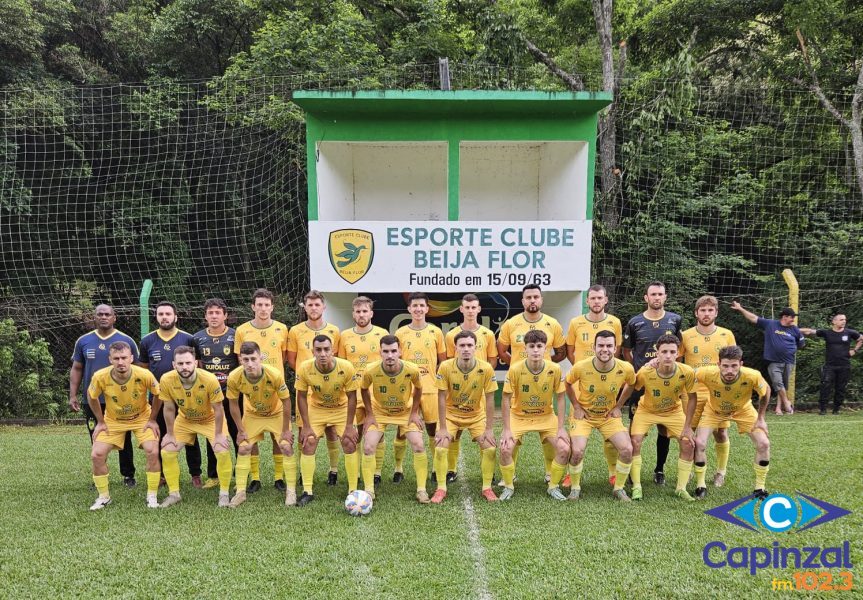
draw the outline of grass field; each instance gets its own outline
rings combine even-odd
[[[87,510],[96,493],[90,489],[88,442],[82,427],[0,428],[0,479],[3,488],[0,527],[7,539],[0,550],[0,597],[237,597],[242,595],[326,598],[345,595],[418,598],[591,597],[599,598],[756,597],[771,592],[771,578],[791,579],[792,569],[765,570],[752,577],[743,569],[709,569],[701,560],[704,544],[717,539],[731,546],[769,546],[777,539],[783,546],[836,545],[850,539],[853,559],[859,559],[863,534],[863,414],[822,417],[802,414],[768,419],[773,447],[768,489],[789,494],[797,490],[851,510],[854,514],[801,533],[775,534],[747,531],[707,516],[703,511],[752,492],[752,448],[748,438],[733,433],[728,483],[721,489],[710,488],[706,502],[684,504],[672,496],[676,470],[676,448],[672,447],[665,488],[645,482],[645,500],[623,506],[611,500],[599,438],[590,440],[581,502],[557,503],[545,496],[541,455],[535,438],[521,451],[515,497],[510,503],[486,504],[479,496],[478,452],[474,444],[464,443],[460,475],[443,506],[419,506],[413,499],[414,480],[408,456],[406,481],[398,486],[389,482],[393,459],[388,448],[383,487],[370,517],[352,518],[343,511],[344,474],[337,489],[325,486],[326,453],[319,451],[316,502],[304,509],[288,509],[271,484],[271,466],[265,449],[262,469],[265,488],[237,510],[215,508],[217,490],[195,490],[184,473],[182,481],[183,503],[169,510],[147,510],[144,505],[143,455],[138,452],[139,487],[129,491],[121,485],[115,457],[110,458],[114,504],[96,514]],[[655,439],[645,442],[644,479],[653,472]],[[861,597],[863,571],[857,571],[854,592],[834,592],[831,597]],[[802,598],[808,592],[783,592]]]

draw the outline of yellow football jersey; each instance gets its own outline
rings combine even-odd
[[[148,405],[148,393],[155,397],[160,395],[160,388],[155,376],[148,370],[132,364],[129,380],[124,383],[117,382],[111,375],[113,367],[109,366],[99,370],[94,374],[88,389],[88,394],[90,398],[98,400],[100,395],[104,395],[105,401],[105,416],[115,420],[134,420],[146,412]]]
[[[318,330],[312,329],[303,321],[289,329],[287,350],[290,352],[297,352],[295,364],[298,370],[301,364],[308,360],[314,358],[313,349],[313,340],[317,335],[322,334],[330,338],[334,354],[337,353],[339,347],[340,333],[339,329],[334,325],[327,323]]]
[[[412,407],[412,395],[415,387],[422,387],[420,368],[415,364],[402,360],[400,371],[394,375],[390,375],[383,370],[383,363],[379,361],[369,365],[362,376],[361,389],[370,389],[373,413],[391,416],[400,416],[409,412]]]
[[[545,314],[538,320],[534,322],[527,321],[522,313],[505,321],[499,331],[499,341],[510,348],[511,364],[527,359],[526,347],[523,341],[524,336],[528,331],[535,330],[543,331],[548,339],[546,347],[545,358],[550,359],[555,348],[563,347],[566,343],[561,326],[557,320]]]
[[[268,327],[260,329],[254,326],[251,321],[245,323],[236,328],[234,350],[238,357],[240,356],[240,348],[243,342],[248,341],[256,342],[261,350],[263,363],[279,370],[283,376],[285,372],[283,359],[284,353],[288,348],[288,329],[286,325],[274,320]]]
[[[767,383],[759,371],[742,366],[738,377],[732,384],[727,384],[722,380],[719,366],[707,366],[696,370],[696,377],[698,381],[706,386],[709,391],[708,402],[713,410],[720,416],[730,416],[751,402],[753,393],[757,394],[759,398],[764,398],[768,393],[769,389]]]
[[[570,320],[566,338],[566,344],[574,348],[574,359],[578,361],[588,358],[592,358],[595,354],[594,350],[596,334],[601,331],[612,331],[616,337],[616,346],[622,347],[622,325],[619,319],[612,315],[607,315],[603,320],[596,322],[588,320],[585,315],[580,315]]]
[[[384,329],[375,325],[368,333],[357,333],[352,327],[341,332],[337,353],[338,357],[348,360],[354,367],[358,375],[361,376],[366,367],[372,363],[380,360],[380,339],[389,333]]]
[[[494,378],[494,371],[488,362],[477,359],[472,369],[464,373],[459,367],[456,359],[449,359],[441,363],[438,370],[437,389],[441,391],[447,392],[446,404],[449,417],[455,417],[466,419],[484,415],[485,405],[485,394],[497,391],[498,385]]]
[[[511,403],[511,415],[519,417],[538,417],[554,414],[554,406],[557,399],[557,394],[565,391],[565,387],[561,377],[561,370],[559,365],[549,360],[544,360],[542,369],[537,373],[531,372],[527,365],[526,361],[518,361],[510,367],[504,385],[503,392],[512,394]]]
[[[423,387],[425,393],[433,392],[436,388],[436,374],[438,366],[438,355],[446,351],[443,334],[439,328],[432,324],[427,324],[425,328],[417,331],[407,325],[398,329],[395,335],[399,341],[402,360],[416,364],[420,370]]]
[[[339,358],[334,358],[335,364],[332,370],[328,372],[323,372],[319,370],[314,359],[306,361],[298,365],[295,385],[297,392],[306,391],[308,407],[321,410],[342,408],[347,406],[348,399],[347,393],[357,390],[358,384],[355,369],[349,361]]]
[[[488,362],[490,358],[498,358],[498,353],[494,335],[492,331],[485,327],[480,325],[478,329],[472,332],[477,336],[475,357],[479,360]],[[462,327],[458,326],[448,331],[445,337],[446,353],[448,358],[452,358],[456,357],[455,344],[455,336],[462,331]]]
[[[283,409],[282,403],[290,400],[290,393],[282,372],[269,365],[263,365],[263,373],[260,379],[254,383],[248,380],[242,367],[235,368],[229,375],[227,385],[227,396],[229,400],[238,400],[242,393],[244,397],[244,413],[252,413],[258,416],[267,417],[275,415]]]
[[[645,410],[652,413],[659,414],[682,409],[682,397],[689,393],[694,393],[696,384],[695,373],[691,366],[680,363],[675,363],[675,370],[669,377],[663,377],[657,372],[656,368],[645,366],[637,373],[634,387],[645,391],[638,404],[638,410]]]
[[[636,380],[634,368],[629,362],[615,359],[610,369],[606,371],[600,371],[594,364],[594,358],[588,358],[577,362],[571,369],[566,377],[566,382],[573,386],[578,382],[577,401],[589,416],[603,417],[614,408],[620,392],[625,384],[634,385]]]
[[[717,365],[719,361],[718,354],[721,348],[736,344],[734,333],[725,328],[716,327],[712,333],[707,335],[700,334],[694,326],[682,332],[681,354],[684,363],[696,369],[708,365]]]
[[[161,377],[160,383],[161,395],[162,400],[172,400],[177,406],[181,414],[190,421],[207,421],[214,418],[213,404],[220,403],[225,399],[217,377],[203,369],[197,368],[196,377],[190,388],[186,389],[180,378],[179,373],[173,369]]]

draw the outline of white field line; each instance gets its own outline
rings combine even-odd
[[[494,600],[488,585],[488,577],[485,566],[485,552],[480,539],[478,523],[470,494],[470,490],[465,477],[465,465],[461,452],[458,459],[458,471],[463,475],[458,479],[459,491],[463,498],[464,513],[470,550],[473,557],[475,576],[475,590],[478,598],[482,600]]]

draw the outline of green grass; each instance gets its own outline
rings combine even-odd
[[[325,598],[352,593],[359,596],[473,598],[485,592],[492,597],[621,597],[662,598],[686,596],[755,597],[770,591],[771,578],[791,579],[792,569],[766,570],[753,577],[743,570],[712,570],[703,564],[701,552],[707,542],[718,539],[729,545],[837,545],[847,538],[859,554],[863,528],[863,503],[860,498],[863,468],[863,419],[857,414],[821,417],[801,414],[769,420],[773,451],[768,488],[787,493],[798,490],[854,511],[852,515],[802,533],[774,535],[746,531],[704,515],[702,511],[750,493],[753,480],[751,442],[733,432],[729,479],[724,489],[711,488],[706,502],[685,504],[672,497],[676,468],[676,448],[669,457],[668,484],[660,489],[645,480],[645,500],[623,506],[611,500],[599,439],[595,436],[588,447],[582,502],[557,504],[546,496],[538,440],[530,439],[520,455],[516,496],[509,504],[488,505],[479,496],[478,451],[473,443],[463,443],[464,468],[443,506],[420,506],[413,500],[414,480],[408,455],[406,481],[398,486],[389,482],[393,461],[388,447],[384,486],[370,517],[352,518],[343,511],[344,474],[338,489],[325,486],[326,453],[320,445],[315,503],[304,509],[288,509],[271,484],[271,462],[264,449],[263,489],[237,510],[215,508],[217,490],[193,490],[185,473],[182,481],[183,503],[167,511],[147,510],[144,505],[143,455],[136,453],[140,487],[129,491],[121,485],[115,457],[110,458],[113,505],[94,514],[87,509],[95,496],[90,487],[88,443],[82,427],[0,428],[0,479],[3,489],[0,528],[6,538],[0,550],[0,596],[5,597],[150,597],[156,595],[175,597],[260,595]],[[472,498],[479,544],[470,544],[464,496]],[[644,479],[653,472],[655,437],[645,443]],[[477,556],[484,557],[485,580],[478,579]]]

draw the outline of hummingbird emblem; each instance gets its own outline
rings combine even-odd
[[[346,267],[360,258],[361,252],[366,249],[365,245],[357,246],[349,242],[344,242],[345,249],[341,252],[334,255],[345,260],[338,260],[336,265],[340,268]]]

